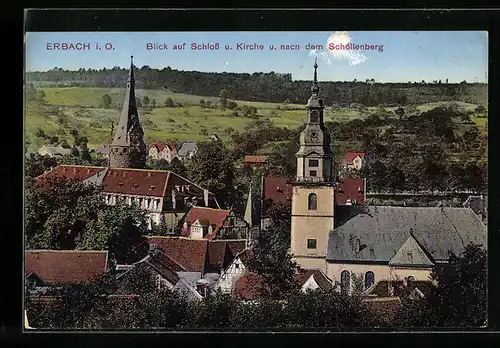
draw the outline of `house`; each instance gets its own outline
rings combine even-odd
[[[296,289],[305,292],[314,290],[325,291],[330,291],[332,288],[332,282],[321,270],[307,270],[299,269],[294,276],[294,278],[296,285]],[[237,298],[244,301],[253,301],[259,299],[261,295],[260,291],[264,285],[262,276],[251,272],[244,272],[234,283],[234,293]]]
[[[150,244],[150,249],[147,255],[142,259],[127,267],[128,269],[124,272],[120,273],[115,277],[120,287],[125,287],[129,280],[129,277],[134,277],[135,271],[140,270],[149,273],[154,280],[157,287],[172,290],[180,279],[178,272],[186,272],[186,269],[167,255],[163,253],[161,249],[157,249],[154,244]],[[121,271],[123,268],[117,265],[117,271]]]
[[[448,262],[449,251],[459,254],[469,242],[487,247],[487,228],[470,208],[469,208],[372,206],[364,212],[357,215],[329,233],[326,261],[326,275],[334,281],[340,283],[342,291],[351,292],[353,285],[353,276],[362,277],[365,289],[382,280],[392,281],[410,279],[417,281],[427,281],[433,269],[437,265]]]
[[[67,165],[60,165],[34,179],[38,182],[42,182],[47,179],[59,177],[67,179],[75,179],[101,186],[103,198],[107,204],[115,204],[121,200],[130,205],[134,202],[147,212],[150,230],[153,224],[158,224],[163,221],[174,232],[176,231],[180,220],[192,205],[202,205],[210,207],[220,208],[213,193],[170,171],[83,166]]]
[[[54,146],[44,145],[43,147],[38,150],[38,152],[41,156],[60,157],[70,154],[72,149],[67,149],[60,146]]]
[[[467,198],[467,199],[463,204],[464,207],[472,209],[485,224],[487,223],[487,215],[488,205],[487,196],[485,195],[478,195],[474,196],[472,195]]]
[[[270,176],[262,176],[262,191],[261,228],[266,228],[269,224],[270,220],[267,214],[268,209],[274,204],[280,204],[291,205],[292,193],[292,179],[284,176],[280,177]]]
[[[181,228],[181,235],[193,238],[220,239],[247,239],[249,230],[249,226],[247,222],[239,218],[230,210],[217,209],[197,206],[193,206],[185,216],[180,220]]]
[[[232,293],[235,287],[235,283],[246,271],[248,265],[247,264],[250,252],[249,249],[244,249],[244,250],[235,255],[230,265],[222,272],[220,277],[215,288],[219,288],[222,292],[227,293]]]
[[[183,142],[180,149],[178,150],[177,155],[181,160],[189,159],[193,157],[196,154],[197,150],[197,146],[196,142],[190,141],[186,141],[184,142]]]
[[[175,145],[167,145],[157,142],[155,142],[150,144],[148,152],[148,157],[156,160],[163,159],[167,161],[169,164],[176,156],[176,154]]]
[[[431,280],[414,280],[411,276],[400,280],[389,281],[387,280],[381,280],[364,291],[364,296],[372,298],[381,298],[398,297],[401,299],[411,299],[422,298],[430,294],[435,285]]]
[[[362,205],[365,203],[366,185],[366,179],[362,178],[350,179],[346,178],[344,179],[340,179],[337,186],[335,198],[336,202],[335,203],[340,206],[347,205],[358,204]]]
[[[195,239],[180,237],[167,237],[153,236],[147,238],[149,245],[153,244],[166,255],[171,259],[184,268],[186,272],[199,272],[202,278],[207,273],[220,273],[227,268],[234,258],[234,256],[240,252],[246,247],[246,240],[217,240]]]
[[[268,156],[258,155],[245,155],[244,160],[244,166],[253,168],[260,167],[264,166],[267,162]]]
[[[351,169],[360,170],[364,165],[365,153],[363,152],[347,152],[345,158],[344,163],[343,163],[346,169]]]
[[[107,158],[108,157],[109,157],[110,148],[109,145],[105,144],[101,144],[96,148],[91,150],[90,152],[93,152],[99,155]]]
[[[48,287],[55,286],[61,286],[69,284],[88,283],[96,281],[105,275],[108,270],[108,251],[87,251],[65,250],[25,250],[25,257],[24,270],[27,290],[31,292],[44,292]]]

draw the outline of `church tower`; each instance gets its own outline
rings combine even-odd
[[[147,149],[144,139],[144,133],[140,123],[136,101],[135,92],[135,81],[133,67],[133,56],[131,56],[131,63],[129,75],[127,81],[127,89],[120,118],[112,144],[110,146],[110,167],[115,168],[145,168],[146,163]]]
[[[325,126],[323,113],[324,109],[323,101],[319,96],[319,87],[317,81],[317,61],[314,65],[314,80],[311,89],[312,94],[307,105],[308,114],[305,128],[300,135],[300,148],[296,154],[297,162],[297,174],[293,184],[291,230],[291,252],[294,256],[294,260],[304,269],[320,269],[326,272],[326,255],[329,233],[334,227],[335,180],[334,175],[334,158],[331,146],[331,138]]]

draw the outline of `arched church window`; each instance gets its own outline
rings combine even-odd
[[[308,197],[308,210],[317,210],[317,195],[314,193],[310,193]]]
[[[341,272],[341,293],[344,294],[348,294],[350,289],[350,275],[349,271],[345,270]]]
[[[369,271],[365,273],[365,290],[374,284],[374,272],[370,271]]]

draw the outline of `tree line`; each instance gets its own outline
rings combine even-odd
[[[310,94],[311,81],[293,81],[291,74],[283,74],[256,72],[252,74],[244,73],[209,73],[193,71],[180,71],[167,67],[161,70],[151,69],[148,65],[136,70],[136,88],[153,89],[167,89],[173,92],[196,95],[217,97],[222,89],[226,90],[230,99],[305,104]],[[487,85],[474,83],[446,84],[398,83],[372,83],[353,81],[336,82],[326,81],[320,84],[321,92],[327,106],[337,102],[342,104],[361,103],[368,106],[375,106],[381,104],[417,104],[447,100],[452,100],[476,103],[487,103]],[[111,69],[81,69],[74,71],[57,68],[44,72],[27,72],[27,81],[34,82],[43,86],[56,86],[60,87],[69,86],[122,88],[128,75],[128,69],[115,68]]]

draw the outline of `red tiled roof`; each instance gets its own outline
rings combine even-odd
[[[204,239],[194,239],[174,237],[147,237],[148,243],[157,245],[160,250],[173,260],[183,267],[189,272],[200,272],[204,273],[207,257],[207,248],[208,240]]]
[[[150,144],[149,148],[153,147],[153,146],[157,148],[159,152],[163,151],[163,150],[165,146],[164,144],[158,142],[154,142]]]
[[[213,208],[201,207],[195,206],[190,209],[183,220],[187,222],[189,226],[197,220],[204,221],[202,220],[208,221],[211,225],[215,225],[215,227],[210,235],[205,236],[208,239],[213,239],[216,235],[218,231],[222,226],[230,212],[230,210],[217,209]]]
[[[365,153],[363,152],[348,152],[346,153],[345,162],[348,164],[352,164],[354,159],[358,156],[362,159],[364,159]]]
[[[230,250],[233,255],[234,256],[235,256],[245,250],[246,246],[246,240],[228,240],[226,241]]]
[[[236,297],[242,300],[253,300],[258,299],[260,294],[260,290],[263,285],[263,279],[260,275],[253,273],[248,272],[243,275],[235,282],[235,286],[234,291]]]
[[[226,241],[220,240],[213,240],[208,243],[208,263],[213,270],[223,270],[232,260],[233,256]]]
[[[266,200],[270,200],[275,203],[286,203],[291,200],[292,196],[292,191],[291,178],[287,177],[264,177],[263,193],[264,203]]]
[[[365,200],[365,179],[342,179],[339,183],[337,189],[336,196],[337,204],[342,205],[346,204],[347,199],[351,199],[351,203],[364,204]]]
[[[293,276],[299,287],[303,286],[311,276],[313,276],[320,289],[324,291],[330,290],[332,287],[332,281],[326,277],[326,275],[319,270],[305,270],[301,269],[300,271]]]
[[[244,163],[246,164],[253,163],[260,163],[262,164],[266,162],[268,158],[268,156],[258,155],[245,155],[244,159]]]
[[[107,271],[107,251],[82,251],[66,250],[62,251],[52,250],[27,250],[25,253],[25,277],[32,273],[48,284],[55,285],[60,285],[72,283],[82,283],[95,281]]]
[[[419,289],[425,295],[429,294],[433,286],[431,281],[425,281],[417,280],[409,282],[406,286],[402,280],[394,281],[390,282],[386,280],[382,280],[377,282],[374,287],[369,290],[367,294],[372,296],[381,297],[391,297],[391,294],[389,292],[389,286],[393,287],[392,297],[405,297],[411,293],[415,287]]]
[[[52,178],[60,178],[81,180],[85,180],[98,173],[104,170],[104,167],[83,166],[73,165],[59,165],[48,172],[41,175],[36,178],[37,181],[40,180]]]
[[[163,151],[166,147],[170,149],[168,150],[175,151],[175,146],[174,144],[168,145],[163,144],[159,142],[154,142],[150,144],[149,149],[154,146],[158,149],[159,152]]]
[[[169,171],[144,170],[140,170],[121,168],[109,168],[102,182],[104,192],[114,193],[131,194],[161,197],[159,196],[164,196],[167,182],[169,178]]]

